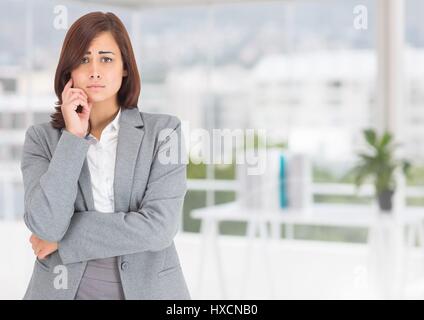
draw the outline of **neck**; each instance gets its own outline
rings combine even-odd
[[[119,111],[119,107],[116,99],[110,99],[112,100],[107,100],[99,102],[93,104],[90,114],[90,130],[91,134],[92,132],[101,133],[104,128],[114,119]]]

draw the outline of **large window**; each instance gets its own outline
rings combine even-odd
[[[412,205],[424,205],[424,198],[422,197],[424,186],[424,121],[424,27],[420,18],[419,12],[424,9],[424,2],[415,0],[405,0],[405,41],[404,78],[406,79],[404,87],[405,91],[404,107],[402,111],[404,136],[405,138],[403,142],[404,150],[406,156],[413,160],[414,164],[411,177],[408,181],[408,185],[415,191],[413,196],[408,197],[407,202]]]
[[[313,179],[315,183],[352,183],[344,175],[353,163],[355,149],[360,143],[360,130],[375,123],[375,100],[376,62],[374,30],[375,12],[373,0],[360,3],[367,8],[368,25],[366,29],[356,30],[353,24],[356,1],[282,1],[278,2],[251,2],[227,5],[145,9],[137,17],[140,33],[139,53],[144,89],[141,106],[146,111],[174,113],[190,124],[190,128],[221,129],[249,128],[266,129],[268,144],[308,154],[314,161]],[[236,196],[236,165],[195,164],[190,162],[188,173],[192,188],[188,193],[184,213],[184,230],[197,231],[200,224],[189,217],[191,209],[235,200]],[[314,195],[317,202],[370,202],[370,198],[364,197],[332,195],[330,188],[327,193]]]
[[[376,1],[332,0],[310,1],[264,1],[229,4],[134,8],[87,4],[77,1],[15,1],[7,0],[0,3],[0,94],[1,129],[5,134],[14,129],[22,132],[30,124],[48,120],[56,99],[53,90],[54,73],[66,29],[57,28],[54,23],[59,11],[66,10],[68,25],[83,14],[95,10],[115,12],[124,22],[130,33],[142,79],[142,89],[138,107],[143,111],[176,114],[192,129],[266,129],[267,146],[307,154],[313,162],[314,197],[314,202],[371,203],[370,195],[361,197],[350,194],[332,194],[333,184],[352,183],[352,177],[345,176],[355,159],[355,153],[362,144],[361,130],[375,125],[376,120]],[[406,40],[407,102],[405,106],[406,150],[411,157],[419,159],[423,151],[421,106],[424,97],[421,76],[423,34],[418,14],[424,5],[418,0],[406,0],[405,30]],[[235,200],[237,196],[237,164],[197,164],[191,161],[188,169],[189,187],[184,212],[183,230],[198,231],[199,222],[191,219],[189,214],[191,209]],[[8,159],[17,159],[22,139],[18,138],[1,147]],[[367,24],[365,28],[355,28],[354,21],[357,15],[357,6],[365,9]],[[408,185],[424,184],[423,168],[418,163]],[[409,197],[409,204],[420,204],[423,199]],[[10,162],[1,169],[8,171]]]

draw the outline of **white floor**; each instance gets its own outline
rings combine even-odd
[[[195,299],[220,299],[224,298],[235,299],[381,299],[374,286],[368,268],[368,246],[361,244],[354,244],[312,241],[279,241],[271,243],[265,248],[258,242],[252,251],[252,271],[246,276],[243,266],[245,266],[246,240],[239,237],[221,236],[219,244],[225,281],[219,281],[216,262],[212,250],[208,250],[201,290],[198,287],[198,275],[200,247],[198,234],[185,234],[179,236],[176,241],[188,283]],[[417,250],[410,255],[411,259],[408,265],[408,273],[404,274],[406,283],[403,295],[398,297],[406,299],[424,299],[424,257]],[[226,283],[222,292],[221,282]]]
[[[367,266],[368,251],[366,245],[310,241],[279,241],[271,243],[264,247],[262,243],[256,243],[251,251],[252,265],[250,275],[245,274],[246,259],[245,261],[246,245],[245,239],[241,237],[221,236],[218,244],[220,249],[224,280],[219,280],[216,260],[211,247],[207,248],[203,280],[199,288],[200,235],[196,234],[179,234],[175,240],[186,279],[193,299],[365,299],[373,299],[378,298],[371,283]],[[21,299],[24,293],[32,271],[34,257],[29,240],[30,233],[23,223],[9,222],[0,222],[0,229],[0,299]],[[420,252],[413,252],[407,275],[407,285],[403,298],[420,299],[424,298],[424,282],[421,278],[424,274],[424,261]]]

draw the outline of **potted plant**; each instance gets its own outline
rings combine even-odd
[[[395,174],[396,170],[401,169],[404,174],[408,176],[411,165],[409,161],[405,160],[398,160],[394,159],[394,152],[398,144],[394,144],[392,134],[387,131],[383,133],[381,137],[372,129],[365,129],[363,134],[369,148],[369,153],[357,153],[361,160],[352,170],[356,187],[358,188],[363,184],[365,180],[371,178],[375,188],[375,195],[378,201],[379,207],[382,212],[390,212],[392,208],[392,198],[396,188],[396,183]]]

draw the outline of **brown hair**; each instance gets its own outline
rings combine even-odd
[[[112,35],[120,48],[122,55],[124,70],[127,70],[128,75],[123,78],[121,86],[118,92],[118,102],[121,108],[136,108],[140,91],[141,84],[136,62],[129,36],[124,25],[116,15],[110,12],[105,13],[101,12],[91,12],[81,17],[72,24],[65,37],[55,75],[55,83],[54,81],[55,92],[58,99],[55,106],[56,112],[50,115],[51,119],[50,124],[57,129],[65,128],[65,122],[61,111],[62,99],[61,95],[65,85],[69,80],[71,76],[71,71],[75,69],[80,63],[91,42],[99,33],[109,31]]]

